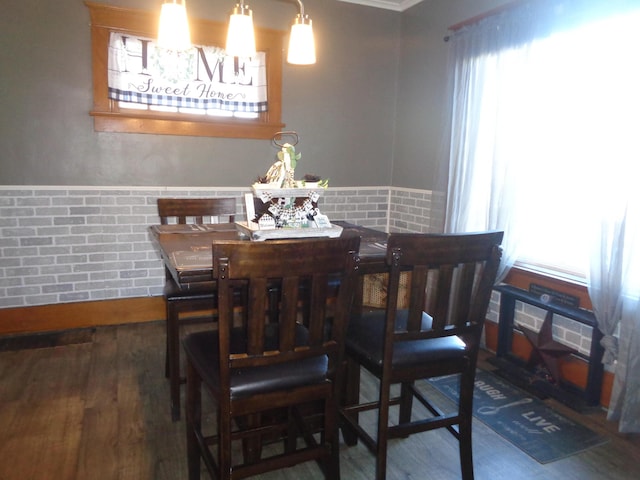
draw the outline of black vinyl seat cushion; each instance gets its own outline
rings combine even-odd
[[[231,399],[237,399],[247,397],[260,393],[266,393],[281,390],[285,390],[327,381],[328,365],[328,358],[324,355],[291,362],[285,362],[262,367],[245,368],[232,370],[230,382],[231,386]],[[188,335],[182,342],[185,350],[204,382],[214,389],[220,385],[219,370],[218,335],[217,331],[204,331]],[[235,353],[245,351],[245,337],[240,329],[233,329],[231,333],[231,351]],[[277,349],[278,331],[277,325],[269,325],[266,329],[266,341],[267,349]],[[304,345],[307,337],[307,329],[299,324],[296,333],[296,345]]]
[[[378,371],[382,368],[385,321],[385,310],[368,312],[350,319],[345,344],[346,352],[372,371]],[[466,343],[456,336],[406,341],[395,343],[392,362],[394,368],[405,368],[433,362],[458,361],[466,356]],[[398,310],[395,322],[396,331],[406,329],[408,314],[408,310]],[[422,329],[427,330],[431,329],[432,318],[427,314],[423,312],[422,321]]]

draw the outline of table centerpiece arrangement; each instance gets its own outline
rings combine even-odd
[[[295,143],[276,143],[280,148],[277,154],[277,161],[273,163],[264,176],[260,176],[252,186],[252,193],[246,195],[247,222],[238,222],[238,226],[242,232],[248,234],[253,240],[261,240],[269,238],[281,238],[325,236],[334,237],[340,236],[342,228],[331,224],[327,216],[322,214],[318,206],[318,201],[328,186],[328,179],[322,179],[319,175],[305,174],[301,180],[295,180],[295,170],[302,153],[295,151]],[[297,137],[296,132],[280,132],[278,133],[293,133]]]

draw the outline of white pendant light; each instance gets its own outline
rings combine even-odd
[[[241,0],[234,8],[230,17],[227,36],[226,53],[231,56],[238,57],[248,57],[255,56],[256,52],[255,37],[253,25],[252,10],[244,4],[243,0]]]
[[[190,34],[186,6],[186,0],[164,0],[161,10],[158,35],[158,45],[163,48],[173,50],[185,50],[191,47]],[[251,57],[256,55],[256,49],[252,10],[241,0],[235,6],[230,16],[227,35],[226,52],[229,56],[240,57]],[[310,65],[316,63],[315,43],[311,19],[304,12],[304,6],[301,0],[296,0],[299,5],[299,13],[292,24],[288,48],[287,63],[301,65]]]
[[[190,34],[186,8],[186,0],[165,0],[161,8],[158,35],[158,45],[162,48],[173,50],[186,50],[191,47]]]
[[[299,1],[301,12],[297,15],[291,28],[288,51],[287,62],[291,64],[306,65],[315,64],[316,60],[315,43],[312,26],[312,22],[308,15],[304,15],[304,8],[301,1]]]

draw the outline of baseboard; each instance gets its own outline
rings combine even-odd
[[[157,296],[85,302],[70,303],[0,309],[0,335],[21,334],[111,325],[156,321],[165,318],[165,303],[163,297]]]

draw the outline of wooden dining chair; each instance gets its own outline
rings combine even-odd
[[[414,433],[445,427],[458,439],[462,478],[468,480],[473,479],[472,440],[472,404],[476,364],[482,330],[501,256],[502,231],[473,234],[432,235],[428,234],[391,234],[388,239],[386,259],[389,274],[386,309],[354,315],[350,320],[345,343],[345,354],[347,365],[344,399],[341,408],[342,431],[347,444],[354,445],[359,438],[374,453],[376,460],[376,480],[386,479],[388,442],[392,439],[405,437]],[[460,374],[459,401],[455,412],[443,411],[432,403],[415,382],[419,380],[452,374]],[[360,366],[379,379],[378,397],[372,401],[359,403]],[[359,425],[359,412],[377,409],[377,432],[373,433]],[[408,308],[398,308],[398,294],[403,271],[409,271],[409,299]],[[424,418],[412,418],[412,406],[414,397],[426,408]],[[390,420],[390,409],[393,405],[398,411],[397,421]],[[392,384],[400,384],[399,394],[391,396]]]
[[[165,373],[169,377],[170,389],[170,404],[172,419],[176,422],[180,417],[180,386],[184,381],[184,377],[180,371],[180,325],[205,321],[209,321],[213,318],[210,313],[203,316],[202,312],[211,310],[214,306],[214,295],[210,287],[182,289],[165,267],[165,284],[163,292],[166,304],[166,340]],[[235,221],[236,207],[236,198],[157,198],[157,206],[161,224],[165,225],[170,223],[185,224],[197,224],[231,222]]]
[[[217,295],[219,310],[218,330],[190,333],[183,341],[187,362],[187,390],[186,405],[189,480],[199,479],[202,459],[212,477],[220,480],[243,478],[313,460],[317,460],[327,479],[339,480],[339,462],[337,408],[336,398],[345,328],[357,281],[359,236],[332,239],[280,240],[265,242],[227,241],[213,244],[213,272],[218,285]],[[248,289],[247,315],[238,322],[229,308],[235,289],[241,287]],[[202,415],[202,386],[214,399],[215,415]],[[278,309],[267,309],[274,291],[278,292]]]

